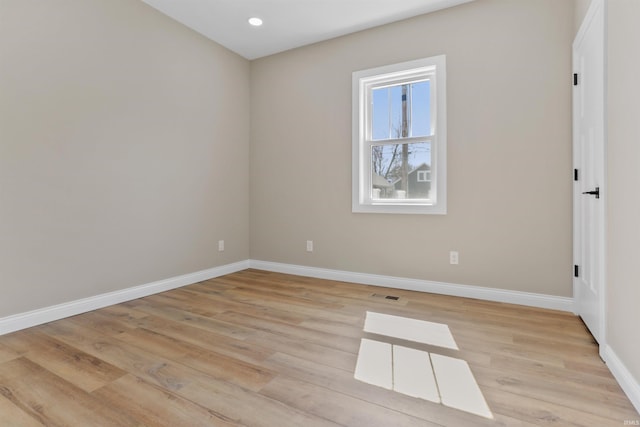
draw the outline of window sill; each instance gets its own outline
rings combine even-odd
[[[420,214],[443,215],[447,213],[446,205],[442,204],[435,205],[402,204],[358,204],[352,206],[352,213],[367,213],[390,214]]]

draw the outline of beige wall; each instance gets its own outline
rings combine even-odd
[[[180,275],[248,258],[248,159],[249,63],[136,0],[0,0],[0,292],[0,317]],[[226,239],[227,250],[221,254],[217,250],[217,239]]]
[[[640,259],[639,255],[640,231],[640,200],[638,196],[638,186],[640,182],[640,169],[637,164],[640,157],[640,129],[638,100],[640,96],[640,84],[637,77],[637,71],[640,67],[640,59],[637,54],[637,42],[640,38],[638,23],[640,16],[640,2],[636,0],[608,0],[608,156],[607,167],[608,171],[607,246],[607,339],[610,346],[634,376],[636,384],[640,384],[640,340],[637,335],[640,324]]]
[[[566,82],[571,72],[571,45],[573,37],[573,3],[554,0],[480,0],[461,6],[253,61],[251,65],[251,259],[533,292],[563,296],[571,296],[571,86]],[[447,57],[448,87],[448,214],[444,216],[351,214],[351,75],[353,71],[445,53]],[[460,251],[460,266],[451,266],[448,262],[448,250]],[[315,241],[315,252],[305,253],[306,239]]]

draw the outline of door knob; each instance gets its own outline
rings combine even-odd
[[[595,190],[583,192],[582,194],[584,194],[595,195],[597,200],[598,199],[600,198],[600,191],[599,187],[596,187]]]

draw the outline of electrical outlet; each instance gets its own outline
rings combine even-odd
[[[458,251],[450,251],[450,263],[451,265],[455,265],[459,264],[459,255]]]
[[[306,251],[309,252],[313,252],[313,241],[311,240],[307,240],[306,245]]]
[[[218,243],[218,249],[220,252],[224,251],[225,247],[225,243],[224,240],[219,240]]]

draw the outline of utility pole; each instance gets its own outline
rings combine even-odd
[[[401,166],[402,182],[402,189],[405,193],[406,197],[408,197],[408,173],[409,161],[408,163],[409,149],[408,144],[402,144],[402,162]],[[407,99],[408,85],[404,84],[402,87],[402,110],[401,137],[406,139],[409,135],[408,122]]]

